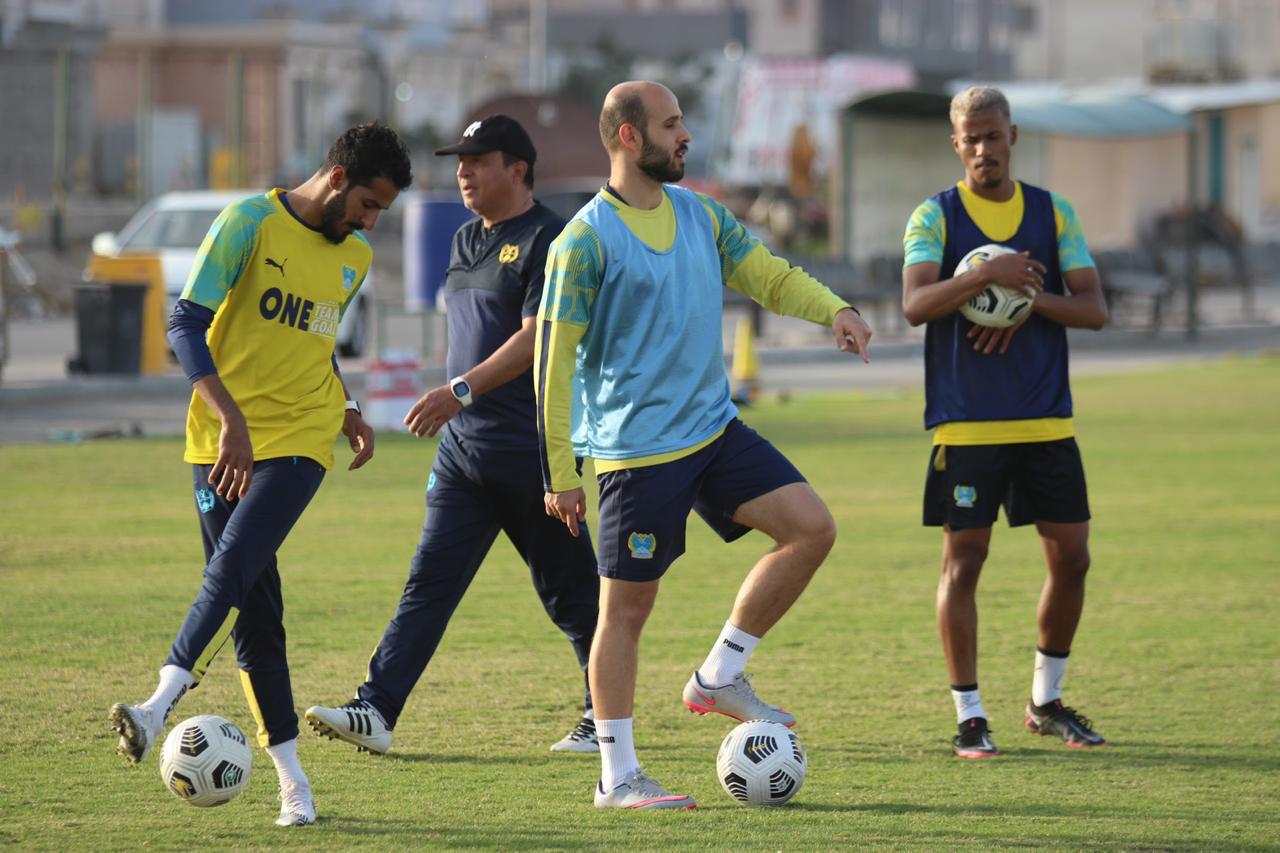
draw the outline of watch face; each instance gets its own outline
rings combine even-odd
[[[471,392],[469,385],[465,380],[458,380],[453,384],[451,389],[454,395],[459,398],[468,396]]]

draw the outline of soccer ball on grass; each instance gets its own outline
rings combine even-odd
[[[202,807],[218,806],[230,801],[247,786],[252,762],[252,753],[244,733],[234,724],[218,716],[202,715],[186,719],[173,728],[164,742],[160,765],[161,777],[167,788],[176,796],[193,806]]]
[[[975,324],[983,327],[1002,328],[1014,325],[1023,319],[1031,304],[1032,299],[1021,292],[994,284],[988,284],[986,288],[960,307],[961,314]],[[987,244],[971,251],[964,256],[956,267],[954,275],[959,275],[999,255],[1014,253],[1013,249],[997,244]]]
[[[775,806],[784,804],[798,792],[807,774],[807,760],[805,752],[795,734],[783,724],[755,719],[740,724],[729,733],[721,744],[717,760],[717,775],[726,792],[739,804],[751,806]]]

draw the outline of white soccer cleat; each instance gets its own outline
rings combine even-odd
[[[140,706],[132,706],[119,703],[112,706],[110,713],[110,721],[113,730],[121,736],[117,749],[118,754],[128,759],[131,765],[137,766],[147,757],[163,732],[163,723],[156,720],[151,709]]]
[[[796,725],[796,718],[784,709],[764,702],[757,697],[750,685],[750,676],[739,672],[730,683],[717,687],[705,686],[695,670],[683,691],[683,701],[692,713],[703,715],[710,713],[722,714],[742,722],[750,720],[762,720],[779,723],[789,727]]]
[[[336,737],[355,745],[361,751],[384,754],[389,750],[392,740],[392,730],[387,727],[381,714],[370,704],[361,700],[354,700],[337,708],[314,706],[306,710],[305,717],[312,729],[320,736],[332,739]]]
[[[649,809],[696,809],[696,803],[692,797],[668,792],[642,770],[637,769],[620,784],[608,792],[603,791],[602,783],[598,781],[594,801],[596,808]]]
[[[313,797],[309,784],[295,782],[282,785],[279,794],[281,802],[281,812],[275,823],[279,826],[304,826],[314,824],[316,819]]]
[[[598,754],[600,750],[594,720],[583,717],[571,731],[563,738],[550,747],[551,751],[567,752],[585,754]]]

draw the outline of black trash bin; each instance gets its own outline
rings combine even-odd
[[[74,290],[74,304],[77,327],[78,355],[70,361],[69,368],[74,372],[90,374],[115,374],[136,375],[140,374],[143,307],[147,286],[140,284],[94,282],[76,286]]]

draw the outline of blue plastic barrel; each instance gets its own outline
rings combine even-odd
[[[412,310],[435,307],[437,294],[444,282],[449,262],[451,241],[458,228],[475,216],[463,204],[456,194],[446,195],[416,195],[405,200],[403,235],[405,306]]]

